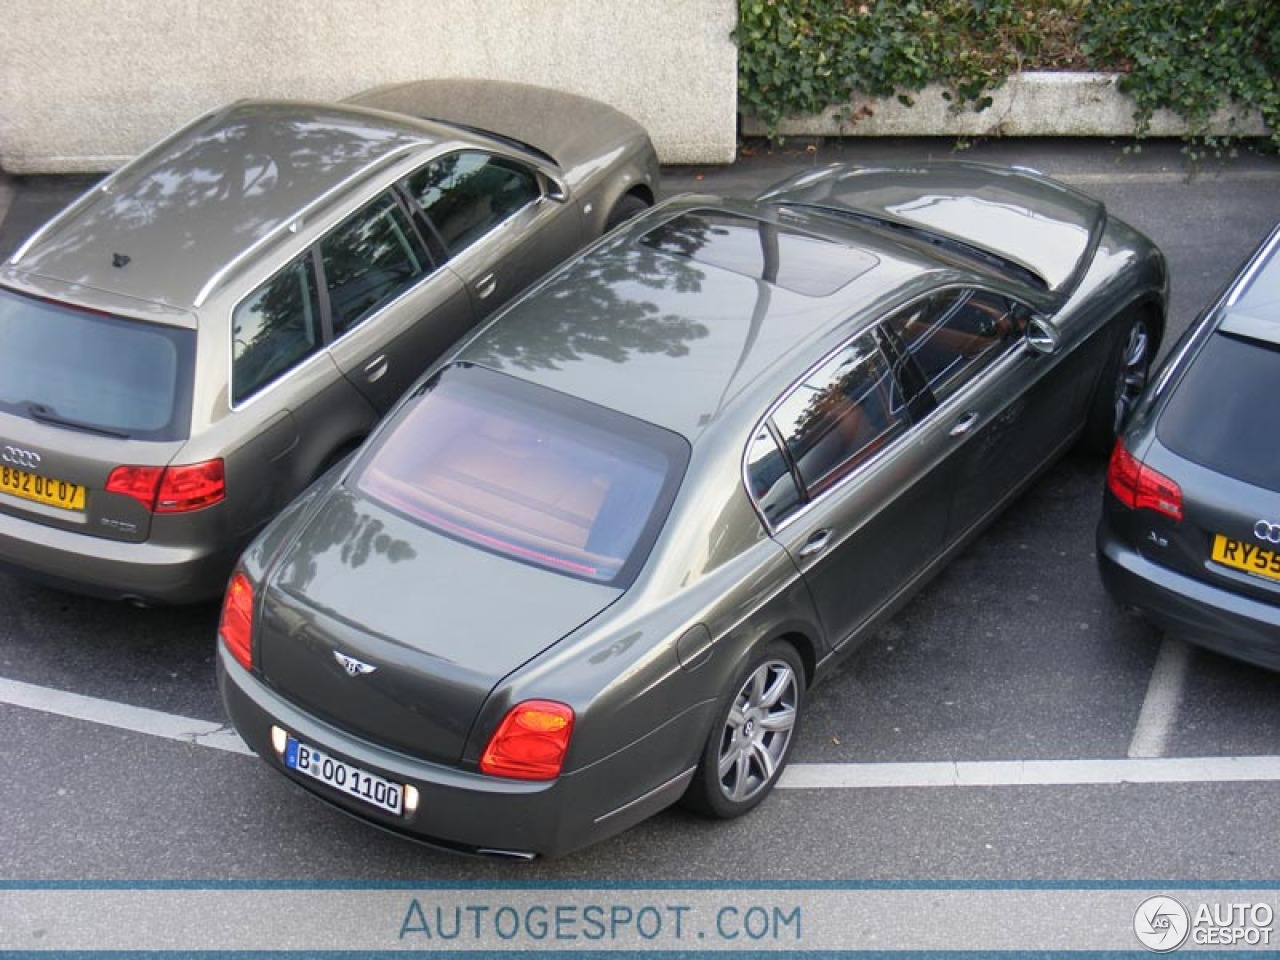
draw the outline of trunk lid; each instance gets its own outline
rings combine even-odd
[[[166,467],[181,448],[189,431],[195,331],[179,325],[148,322],[77,306],[72,303],[0,288],[0,341],[6,346],[0,357],[0,511],[29,521],[109,539],[137,542],[147,539],[152,521],[150,506],[131,496],[105,491],[109,476],[119,466]]]
[[[259,622],[258,659],[268,684],[311,713],[366,739],[434,762],[458,763],[475,719],[495,684],[614,602],[621,590],[545,570],[471,546],[425,528],[340,486],[294,535],[268,579]],[[351,675],[340,657],[354,658],[374,670]]]

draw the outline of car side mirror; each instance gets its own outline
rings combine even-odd
[[[541,171],[543,183],[543,196],[551,200],[561,203],[565,202],[568,198],[568,191],[564,184],[556,177],[550,174],[545,171]]]
[[[1044,318],[1040,316],[1032,316],[1028,322],[1026,330],[1026,343],[1034,352],[1043,355],[1051,355],[1058,351],[1061,341],[1059,331]]]

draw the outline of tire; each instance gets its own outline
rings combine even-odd
[[[1151,322],[1142,314],[1133,314],[1122,325],[1122,331],[1109,357],[1097,384],[1080,442],[1081,449],[1088,453],[1103,456],[1109,454],[1116,439],[1127,425],[1134,409],[1147,384],[1157,341]]]
[[[777,640],[763,649],[736,678],[729,696],[718,711],[693,778],[681,803],[699,814],[720,819],[731,819],[749,812],[771,792],[787,762],[798,731],[805,695],[804,669],[799,656],[791,645]]]
[[[642,197],[636,194],[625,194],[616,201],[607,218],[604,229],[607,233],[649,208],[650,204]]]

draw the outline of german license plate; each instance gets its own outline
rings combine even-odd
[[[1212,560],[1229,567],[1280,582],[1280,553],[1218,534],[1214,538],[1212,550]]]
[[[83,511],[85,503],[85,488],[79,485],[7,467],[0,467],[0,492],[6,493],[25,499],[68,510]]]
[[[286,766],[378,808],[397,815],[402,813],[404,791],[402,786],[351,764],[338,760],[311,746],[289,737],[284,756]]]

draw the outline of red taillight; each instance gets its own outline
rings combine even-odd
[[[247,577],[242,572],[236,572],[231,579],[224,601],[219,627],[219,636],[235,659],[246,669],[252,669],[252,635],[253,589]]]
[[[197,510],[217,503],[225,498],[225,480],[223,460],[217,459],[195,464],[166,467],[128,466],[117,466],[109,476],[105,488],[109,492],[131,496],[156,513],[176,513]]]
[[[164,467],[120,466],[114,469],[109,476],[105,486],[107,492],[122,494],[136,499],[150,510],[154,508],[156,497]]]
[[[197,464],[171,467],[165,470],[160,486],[155,508],[158,513],[184,512],[203,508],[219,502],[225,495],[224,467],[221,458]]]
[[[553,701],[531,700],[518,704],[509,711],[490,740],[481,758],[480,769],[485,774],[525,780],[550,780],[559,776],[568,747],[574,721],[574,712],[567,705]]]
[[[1181,490],[1177,483],[1136,460],[1123,444],[1123,440],[1117,440],[1107,471],[1108,487],[1121,503],[1132,509],[1149,509],[1166,515],[1176,520],[1183,519]]]

